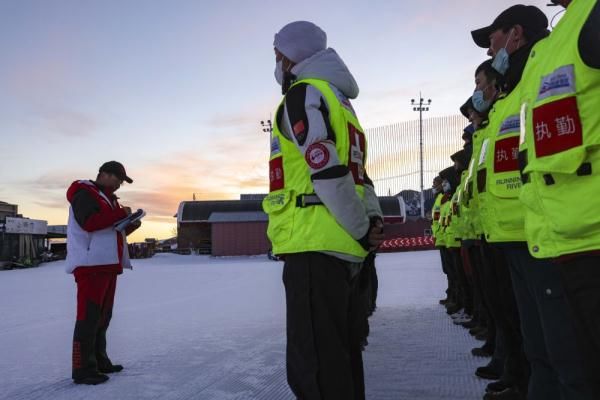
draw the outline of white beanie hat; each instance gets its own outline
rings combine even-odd
[[[273,46],[294,63],[298,63],[327,48],[327,37],[325,32],[315,24],[307,21],[295,21],[284,26],[279,32],[275,34]]]

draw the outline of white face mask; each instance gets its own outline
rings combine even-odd
[[[509,56],[508,52],[506,48],[511,38],[514,31],[514,27],[510,33],[508,37],[504,47],[498,51],[492,62],[492,67],[501,74],[504,75],[509,67]],[[518,47],[520,43],[516,46]]]
[[[451,186],[449,182],[448,181],[444,181],[442,184],[442,187],[445,194],[451,190]]]
[[[483,91],[487,89],[487,87],[481,90],[475,90],[472,96],[472,103],[476,111],[480,113],[482,113],[488,111],[491,105],[491,100],[485,100]]]
[[[282,59],[278,61],[277,60],[274,74],[275,78],[277,82],[280,86],[283,84],[283,74],[284,76],[283,70]]]

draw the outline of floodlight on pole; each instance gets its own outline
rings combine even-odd
[[[431,98],[425,101],[419,92],[419,100],[411,99],[411,104],[413,107],[413,111],[419,111],[419,128],[420,150],[420,194],[421,216],[423,218],[425,217],[424,202],[424,179],[423,156],[423,119],[422,115],[424,111],[429,111],[429,106],[432,102]]]
[[[265,121],[261,119],[260,123],[262,127],[262,131],[266,133],[271,133],[273,129],[271,119],[269,119]]]

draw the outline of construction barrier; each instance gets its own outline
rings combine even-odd
[[[379,248],[378,252],[396,252],[405,251],[426,250],[430,250],[434,249],[434,242],[433,237],[429,236],[421,236],[417,237],[401,237],[389,239],[385,240]]]

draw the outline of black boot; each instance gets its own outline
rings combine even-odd
[[[87,376],[74,379],[74,383],[77,384],[95,385],[100,384],[105,382],[110,379],[107,375],[100,373],[94,373]]]
[[[478,348],[473,348],[470,353],[474,356],[479,357],[492,357],[494,351],[489,348],[486,348],[486,345],[483,346]]]
[[[491,380],[496,380],[500,379],[502,372],[497,362],[495,364],[493,360],[485,366],[480,367],[476,369],[475,375],[481,378]]]
[[[123,370],[125,368],[121,365],[117,364],[112,364],[108,365],[99,365],[98,370],[102,373],[106,374],[119,372]]]
[[[526,400],[526,396],[521,393],[518,389],[512,387],[503,390],[499,392],[489,392],[484,395],[483,400]]]
[[[486,387],[486,392],[501,392],[507,389],[512,387],[512,384],[506,382],[501,379],[501,380],[496,381],[489,383]]]

